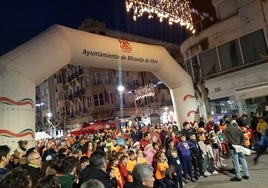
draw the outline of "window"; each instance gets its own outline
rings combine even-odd
[[[102,93],[97,93],[99,94],[94,94],[94,105],[96,106],[100,106],[104,105],[104,97]]]
[[[191,64],[190,65],[190,60],[188,59],[184,64],[184,68],[187,73],[193,78]]]
[[[88,105],[89,108],[93,106],[92,101],[92,97],[90,96],[87,97]]]
[[[219,72],[219,65],[217,55],[216,48],[212,48],[214,49],[211,49],[201,53],[199,57],[201,67],[202,75],[202,76],[206,76],[215,66],[215,72]]]
[[[192,64],[193,76],[192,78],[194,81],[199,74],[200,68],[198,61],[197,56],[195,56],[191,58]]]
[[[49,93],[48,88],[45,88],[45,95],[47,96]]]
[[[161,102],[162,104],[166,102],[165,95],[164,93],[161,93]]]
[[[112,72],[111,71],[107,71],[106,73],[105,71],[105,82],[106,84],[110,84],[113,83],[113,79]]]
[[[187,60],[187,61],[183,63],[183,69],[189,74],[187,66],[187,62],[189,62],[189,60]]]
[[[221,69],[222,71],[231,69],[232,68],[237,67],[243,64],[240,51],[239,48],[238,41],[236,40],[232,40],[234,41],[231,41],[218,47],[219,56],[221,65]]]
[[[134,87],[137,86],[139,86],[138,80],[134,79],[136,80],[133,80],[133,83]]]
[[[114,102],[113,93],[111,92],[105,92],[105,103],[108,104],[114,104]]]
[[[95,85],[100,85],[101,83],[101,73],[93,73],[92,76],[92,84]]]
[[[41,97],[44,97],[45,95],[45,90],[43,88],[41,91]]]
[[[265,41],[263,30],[259,30],[244,36],[240,38],[240,42],[244,59],[244,63],[246,64],[253,63],[261,59],[260,54],[267,54],[267,47]]]
[[[90,85],[90,78],[89,77],[85,77],[85,83],[86,87],[89,87]]]

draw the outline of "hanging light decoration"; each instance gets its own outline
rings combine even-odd
[[[189,0],[126,0],[126,9],[128,13],[132,8],[133,12],[133,20],[135,21],[145,13],[148,13],[148,18],[151,19],[155,14],[159,18],[160,23],[161,21],[162,23],[163,19],[167,19],[169,24],[171,25],[174,23],[182,25],[180,26],[184,26],[190,31],[191,31],[194,35],[195,31],[193,24],[191,13],[191,10],[189,4]]]
[[[149,83],[142,87],[140,87],[134,90],[135,101],[136,100],[137,100],[147,97],[153,96],[155,95],[154,86],[152,83]]]

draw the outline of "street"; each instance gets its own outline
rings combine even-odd
[[[216,175],[212,175],[208,177],[203,177],[198,180],[198,181],[184,185],[184,188],[228,188],[232,187],[239,188],[267,188],[268,186],[268,153],[264,153],[259,159],[258,165],[254,165],[253,159],[255,154],[251,154],[251,156],[246,156],[247,159],[250,177],[249,180],[242,179],[242,181],[240,182],[233,182],[229,180],[231,178],[235,175],[229,172],[232,168],[232,164],[231,159],[227,159],[223,162],[228,165],[224,168],[220,173]]]

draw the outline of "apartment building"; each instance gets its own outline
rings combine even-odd
[[[249,115],[251,111],[258,115],[262,113],[264,106],[268,104],[268,75],[267,62],[268,58],[267,51],[267,44],[268,28],[267,24],[268,14],[268,2],[261,0],[212,0],[208,5],[216,14],[216,18],[213,23],[205,28],[199,27],[199,31],[195,35],[190,37],[182,43],[180,48],[184,61],[183,67],[191,76],[194,81],[201,71],[202,76],[206,78],[206,86],[209,91],[210,104],[211,108],[211,113],[217,116],[221,116],[227,113],[245,114]],[[201,114],[202,116],[202,103],[199,104]],[[202,19],[200,25],[202,25]]]

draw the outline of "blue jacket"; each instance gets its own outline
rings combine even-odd
[[[259,144],[261,146],[267,146],[268,144],[268,129],[267,127],[261,137]]]
[[[0,168],[0,180],[3,179],[3,178],[9,170],[5,168]]]
[[[194,147],[196,146],[192,143],[188,141],[184,141],[188,143],[189,147],[189,149],[186,149],[184,145],[183,146],[183,142],[180,142],[177,147],[177,149],[179,149],[181,153],[181,156],[191,156],[190,149],[196,148]]]

